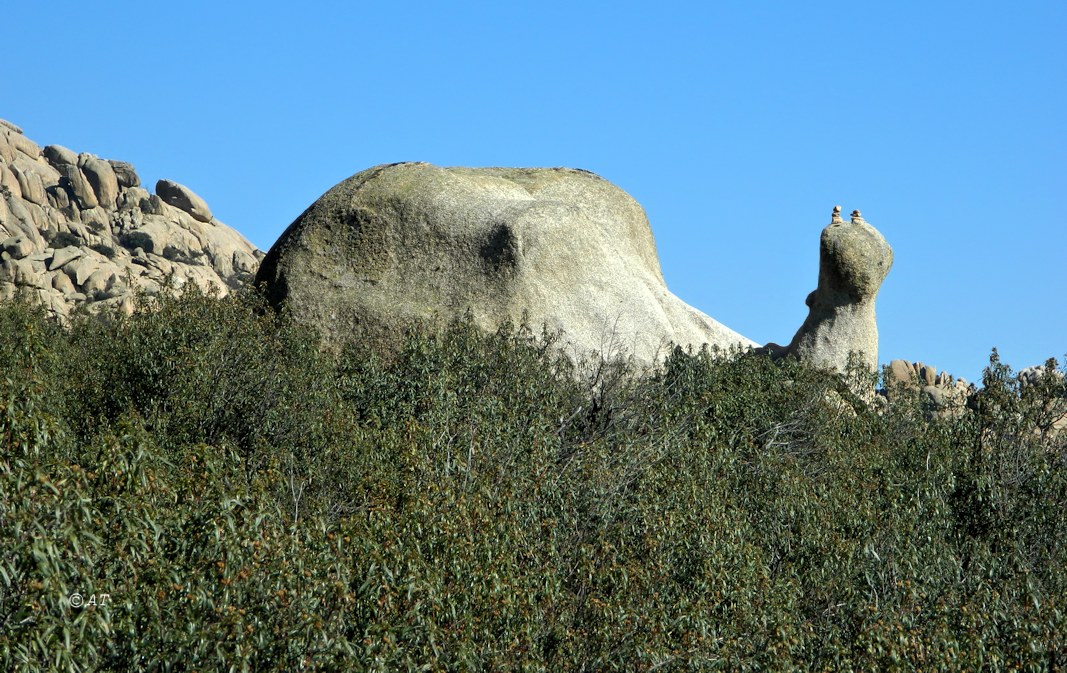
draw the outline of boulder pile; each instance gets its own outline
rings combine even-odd
[[[946,372],[938,372],[936,367],[919,362],[898,359],[890,362],[886,371],[885,382],[886,393],[891,396],[901,385],[908,389],[920,391],[927,403],[939,413],[954,413],[961,412],[969,397],[977,391],[977,387],[963,378],[956,378]]]
[[[965,407],[976,408],[975,395],[980,392],[979,388],[963,378],[956,378],[945,372],[938,372],[935,367],[918,362],[900,359],[891,361],[884,371],[884,388],[882,393],[890,399],[904,391],[908,394],[918,391],[929,417],[957,417],[964,412]],[[1053,366],[1047,364],[1024,368],[1017,373],[1018,391],[1025,399],[1031,387],[1044,401],[1041,413],[1047,430],[1053,433],[1063,432],[1067,427],[1067,391],[1064,387],[1064,374]]]
[[[34,294],[49,311],[62,318],[79,305],[132,307],[132,290],[155,294],[169,281],[174,288],[189,282],[222,295],[254,277],[263,254],[237,232],[214,219],[205,201],[183,185],[160,179],[153,194],[141,186],[139,176],[131,164],[76,152],[59,145],[39,146],[12,123],[0,120],[0,300],[9,300],[21,291]]]

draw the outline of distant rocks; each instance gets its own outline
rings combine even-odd
[[[681,345],[750,346],[752,342],[681,301],[667,289],[662,276],[651,230],[642,207],[620,188],[589,172],[562,168],[443,168],[420,162],[373,167],[340,183],[315,202],[282,234],[263,262],[255,282],[263,284],[276,306],[286,305],[293,318],[321,329],[328,341],[342,341],[354,332],[388,340],[412,324],[463,317],[469,311],[477,325],[491,331],[504,319],[563,330],[565,341],[578,354],[628,352],[641,364],[655,363],[670,342]]]
[[[977,388],[962,378],[956,378],[945,372],[938,372],[935,367],[919,362],[898,359],[890,362],[886,369],[885,384],[885,392],[891,398],[899,390],[918,390],[921,394],[933,413],[940,415],[954,415],[962,413],[969,397],[976,392]]]
[[[919,393],[928,417],[957,417],[963,414],[968,406],[975,408],[976,394],[980,393],[980,388],[962,378],[957,378],[923,363],[899,359],[891,361],[884,371],[885,388],[882,392],[891,400],[902,391],[908,394]],[[1064,385],[1064,374],[1055,368],[1054,363],[1023,368],[1016,375],[1019,393],[1024,400],[1031,391],[1040,395],[1043,419],[1034,419],[1045,432],[1058,433],[1067,430],[1067,389]]]
[[[172,181],[160,180],[155,195],[142,188],[136,170],[128,163],[75,152],[58,144],[41,147],[27,138],[16,125],[0,120],[0,300],[10,299],[20,292],[33,294],[52,312],[62,318],[82,304],[131,306],[131,291],[158,292],[170,278],[175,287],[191,281],[205,290],[225,293],[254,277],[263,254],[236,232],[213,218],[207,204],[190,189]]]
[[[1019,371],[1016,376],[1020,384],[1021,390],[1036,387],[1047,383],[1062,384],[1064,379],[1063,373],[1054,367],[1054,361],[1045,365],[1038,365],[1027,367]]]
[[[1025,397],[1029,391],[1040,395],[1045,399],[1044,408],[1048,425],[1047,430],[1057,433],[1067,431],[1067,388],[1063,371],[1055,368],[1055,359],[1043,365],[1036,365],[1022,369],[1017,374],[1021,394]]]

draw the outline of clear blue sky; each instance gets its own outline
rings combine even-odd
[[[612,3],[128,2],[63,2],[13,2],[4,7],[4,57],[0,63],[0,116],[21,125],[31,139],[132,162],[150,188],[159,177],[182,181],[206,199],[216,215],[264,250],[315,198],[345,177],[378,163],[415,159],[445,165],[572,166],[592,170],[629,191],[648,211],[668,286],[684,300],[758,342],[788,342],[807,314],[803,301],[816,284],[819,233],[835,204],[860,209],[892,244],[897,259],[878,299],[882,360],[918,359],[975,381],[994,345],[1016,369],[1067,354],[1067,2],[790,2]]]

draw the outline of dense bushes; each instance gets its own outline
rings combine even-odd
[[[128,317],[80,318],[63,330],[20,303],[0,306],[0,668],[7,670],[954,670],[1050,670],[1067,662],[1067,447],[1047,429],[1050,404],[1065,392],[1060,378],[1020,393],[1010,370],[994,358],[972,410],[955,419],[927,420],[918,397],[903,391],[877,412],[848,405],[837,380],[790,362],[675,352],[654,377],[630,377],[625,362],[573,364],[557,354],[552,337],[509,326],[490,336],[458,323],[439,336],[415,334],[385,359],[354,344],[340,354],[321,354],[312,338],[246,295],[221,300],[190,294]]]

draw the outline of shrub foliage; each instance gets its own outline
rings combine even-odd
[[[63,329],[23,302],[0,308],[0,669],[36,671],[143,670],[367,670],[1050,670],[1067,664],[1067,446],[1049,427],[1048,411],[1065,392],[1052,367],[1045,386],[1020,392],[1011,371],[994,356],[972,408],[955,418],[929,419],[917,395],[902,391],[880,408],[845,405],[836,378],[789,361],[677,351],[652,375],[635,376],[624,361],[574,363],[559,354],[555,337],[508,324],[489,336],[461,322],[438,334],[412,332],[388,358],[357,342],[333,355],[250,293],[219,299],[188,292],[176,299],[157,299],[131,316],[81,317]]]

